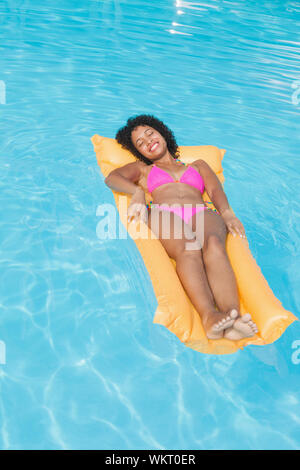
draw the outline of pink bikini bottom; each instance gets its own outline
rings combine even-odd
[[[186,223],[188,223],[192,216],[199,212],[206,210],[214,210],[203,205],[199,207],[187,207],[183,206],[179,207],[171,207],[167,205],[163,204],[159,205],[160,204],[155,204],[151,205],[161,210],[166,210],[170,212],[172,212],[179,216]],[[216,209],[215,212],[217,212]]]

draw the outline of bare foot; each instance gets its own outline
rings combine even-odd
[[[231,340],[240,340],[240,339],[254,336],[258,331],[257,325],[253,322],[249,313],[247,313],[240,317],[235,320],[232,326],[225,331],[224,337]]]
[[[233,326],[238,316],[238,312],[235,308],[227,312],[212,311],[203,316],[202,321],[204,329],[206,334],[209,339],[218,339],[223,338],[224,330],[229,328]]]

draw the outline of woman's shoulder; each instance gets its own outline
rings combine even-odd
[[[143,162],[139,160],[135,160],[137,161],[131,162],[121,166],[120,168],[139,168],[145,167],[149,166],[147,165]]]
[[[197,159],[195,160],[191,163],[197,167],[199,167],[203,166],[203,162],[204,164],[206,163],[205,160],[201,159]]]
[[[147,165],[140,161],[134,161],[136,162],[131,162],[121,166],[115,169],[114,172],[116,172],[124,177],[129,179],[134,182],[138,181],[142,176],[143,178],[144,170],[145,172],[144,167],[147,167]]]
[[[138,172],[136,171],[143,172],[147,167],[148,169],[148,165],[145,163],[139,160],[132,162],[130,162],[118,168],[121,170],[127,172],[127,171],[131,172],[133,171]]]
[[[203,176],[203,173],[212,172],[212,168],[210,166],[205,160],[201,159],[198,159],[192,162],[192,164],[198,169],[199,173]]]

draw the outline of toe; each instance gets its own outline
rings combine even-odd
[[[242,321],[246,323],[250,321],[251,321],[251,315],[249,313],[245,313],[247,314],[244,314],[241,318]]]
[[[221,326],[219,321],[218,323],[214,324],[211,329],[213,330],[211,331],[217,332],[219,331]]]
[[[231,310],[230,314],[229,319],[233,319],[237,318],[238,314],[238,311],[236,309],[232,309],[234,310]]]

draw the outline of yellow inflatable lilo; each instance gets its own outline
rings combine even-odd
[[[258,328],[258,333],[254,336],[235,341],[224,338],[216,340],[208,339],[203,329],[200,316],[190,301],[177,275],[175,261],[169,257],[161,243],[146,225],[141,222],[142,228],[148,232],[148,236],[143,238],[136,237],[137,226],[133,228],[131,223],[127,226],[126,212],[120,210],[120,202],[126,201],[126,209],[130,202],[130,195],[113,191],[115,200],[122,222],[134,240],[140,252],[151,279],[158,304],[153,322],[163,325],[178,337],[186,346],[202,353],[217,354],[231,354],[249,344],[258,345],[263,345],[271,343],[278,339],[289,325],[298,319],[291,312],[284,309],[281,303],[274,295],[250,251],[247,239],[236,237],[228,233],[226,243],[226,250],[236,277],[240,301],[240,309],[241,315],[249,311]],[[115,139],[94,135],[91,139],[102,174],[105,178],[112,170],[137,160],[130,152],[122,148]],[[189,164],[200,158],[208,163],[223,185],[224,181],[222,162],[225,150],[209,145],[201,146],[179,146],[181,161]],[[212,209],[214,207],[205,190],[203,199]],[[151,198],[150,194],[146,192],[146,203],[150,202]]]

